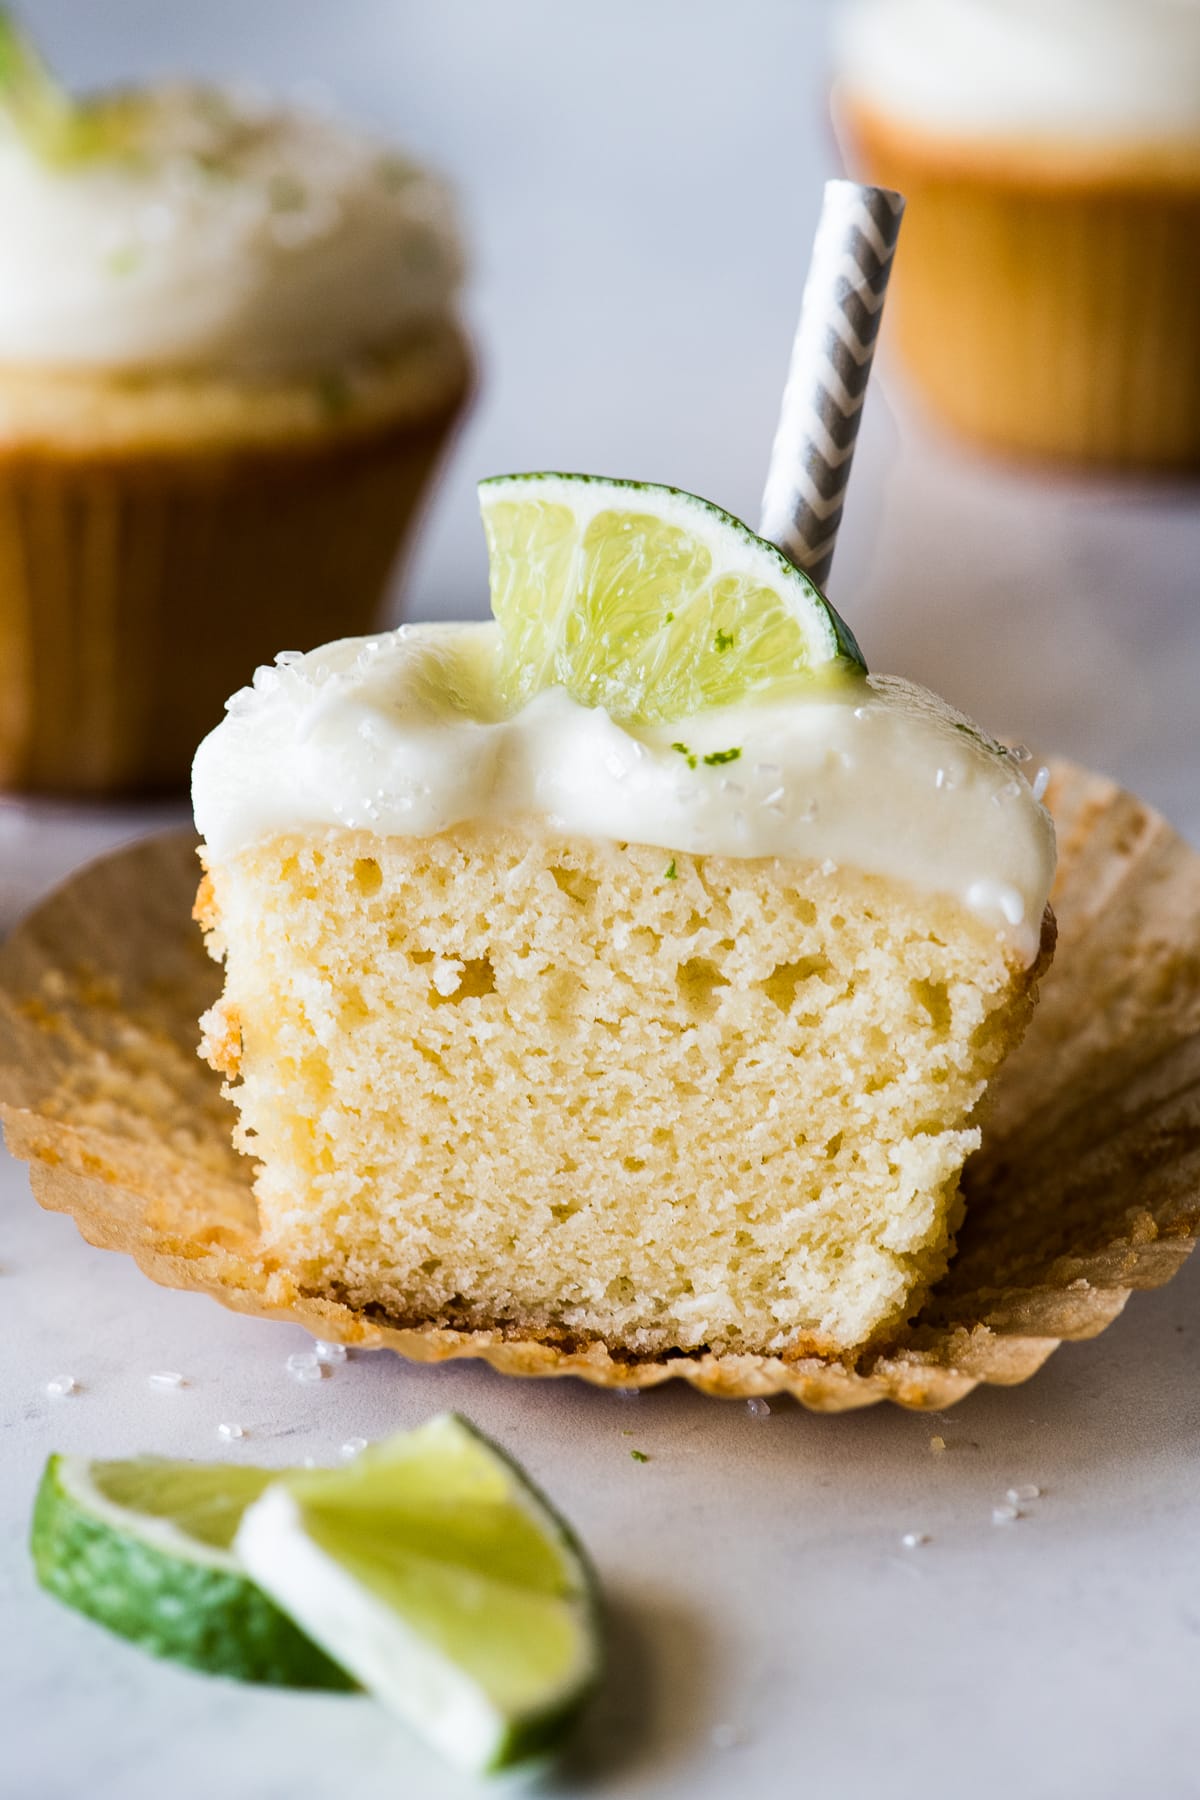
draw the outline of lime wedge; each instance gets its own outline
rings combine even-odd
[[[480,484],[481,509],[489,547],[492,606],[504,643],[503,693],[514,711],[544,688],[560,684],[581,704],[602,707],[623,724],[678,720],[794,682],[830,679],[864,666],[852,634],[809,578],[740,521],[700,498],[669,487],[580,475],[545,473],[494,477]]]
[[[343,1690],[354,1685],[247,1576],[230,1549],[244,1510],[280,1473],[275,1470],[146,1459],[107,1462],[55,1455],[47,1463],[35,1502],[31,1548],[40,1585],[69,1605],[146,1650],[207,1672],[248,1681]]]
[[[0,117],[6,118],[30,150],[49,164],[62,165],[125,152],[136,143],[145,113],[145,101],[134,94],[116,93],[76,100],[53,74],[33,42],[6,8],[0,8]]]
[[[342,1666],[451,1760],[470,1770],[496,1769],[548,1749],[559,1739],[598,1675],[600,1657],[595,1583],[569,1529],[505,1455],[457,1415],[447,1414],[377,1445],[341,1470],[289,1476],[249,1507],[236,1536],[236,1552],[257,1582]]]

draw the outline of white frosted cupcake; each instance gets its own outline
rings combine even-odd
[[[1000,448],[1087,462],[1175,466],[1200,463],[1200,3],[1184,0],[847,0],[835,23],[835,116],[855,172],[906,192],[905,249],[896,266],[893,330],[914,381],[937,412],[951,424]]]
[[[91,791],[183,782],[194,745],[244,668],[285,641],[303,649],[337,631],[369,629],[418,500],[469,384],[469,360],[454,308],[462,261],[450,203],[443,185],[372,139],[327,119],[208,88],[181,85],[74,103],[53,85],[12,27],[0,21],[8,54],[0,62],[0,634],[0,783]]]

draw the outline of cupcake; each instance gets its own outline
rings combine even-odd
[[[959,1180],[989,1079],[1024,1029],[1052,940],[1053,826],[1015,761],[950,707],[907,683],[867,675],[854,641],[813,586],[772,547],[702,500],[638,484],[540,476],[485,483],[495,623],[420,627],[334,644],[260,672],[197,753],[193,791],[206,871],[196,911],[225,970],[225,993],[203,1022],[205,1056],[226,1075],[241,1120],[235,1142],[256,1161],[262,1264],[293,1291],[377,1321],[605,1349],[617,1359],[681,1353],[846,1356],[907,1319],[946,1268],[962,1213]]]
[[[54,84],[11,24],[0,18],[0,624],[0,785],[84,793],[169,788],[185,781],[193,750],[245,668],[286,644],[302,651],[330,636],[376,626],[388,576],[469,385],[469,355],[453,309],[461,262],[450,200],[442,184],[387,148],[326,118],[213,88],[177,85],[74,101]]]
[[[892,328],[900,357],[931,410],[954,428],[1000,450],[1085,463],[1168,468],[1200,464],[1200,4],[1184,0],[848,0],[835,24],[835,120],[852,169],[907,194],[906,244],[895,274]]]

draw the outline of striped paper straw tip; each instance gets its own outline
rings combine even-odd
[[[827,183],[765,487],[760,531],[819,585],[828,577],[842,515],[847,484],[905,201],[893,191],[840,180]]]

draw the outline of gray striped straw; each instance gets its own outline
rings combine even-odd
[[[860,420],[905,202],[901,194],[837,179],[826,184],[763,500],[760,535],[775,543],[795,565],[823,586],[832,562]]]

